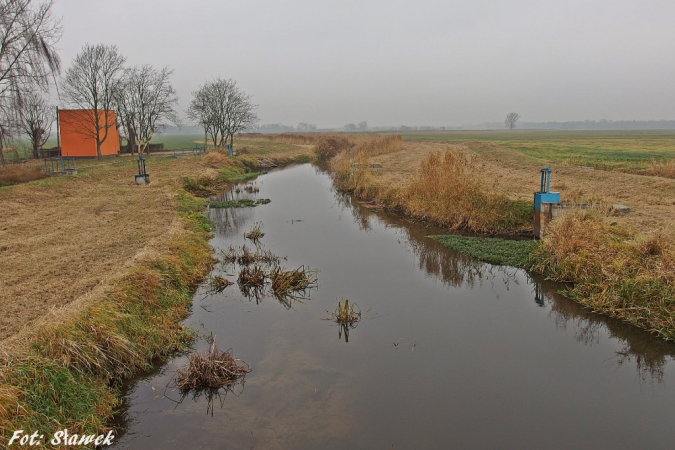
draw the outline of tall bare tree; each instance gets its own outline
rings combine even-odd
[[[101,145],[106,141],[110,129],[117,125],[110,115],[122,84],[122,77],[125,58],[119,52],[116,46],[109,46],[102,44],[92,45],[86,44],[83,49],[75,58],[71,66],[67,69],[62,86],[64,99],[72,106],[81,111],[72,118],[76,123],[72,124],[82,136],[95,139],[98,159],[101,159]]]
[[[32,0],[0,0],[0,150],[6,140],[19,123],[21,106],[26,93],[37,90],[46,90],[49,84],[50,76],[60,71],[60,61],[55,46],[61,36],[60,22],[52,17],[52,0],[48,0],[42,3]],[[4,163],[4,159],[0,151],[0,162]]]
[[[174,73],[166,67],[158,70],[149,65],[126,69],[123,77],[122,88],[119,92],[118,101],[118,111],[119,119],[126,130],[128,140],[133,149],[134,144],[138,144],[139,152],[143,152],[147,147],[154,134],[169,123],[179,124],[179,119],[176,110],[177,98],[169,77]]]
[[[512,112],[508,114],[507,115],[505,119],[505,126],[511,130],[515,128],[516,124],[516,122],[520,119],[520,115],[518,113]]]
[[[21,131],[30,139],[34,158],[39,158],[39,149],[43,146],[50,136],[51,128],[55,118],[55,106],[51,105],[45,95],[41,95],[38,93],[31,93],[24,96],[19,125]]]
[[[188,117],[203,126],[206,133],[211,136],[214,146],[223,147],[225,143],[233,144],[234,136],[239,133],[254,128],[258,120],[257,114],[255,112],[257,106],[251,102],[251,96],[245,93],[238,88],[235,81],[218,78],[200,87],[197,91],[193,92],[193,99],[188,110]]]

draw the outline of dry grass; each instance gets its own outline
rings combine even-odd
[[[154,251],[160,243],[181,227],[176,211],[178,198],[175,193],[179,188],[181,174],[197,174],[204,170],[197,158],[189,157],[167,161],[150,157],[147,164],[152,177],[152,184],[142,187],[135,186],[133,178],[135,171],[134,161],[115,160],[123,164],[102,166],[80,171],[79,175],[65,178],[61,177],[0,189],[0,201],[3,205],[4,217],[0,229],[0,300],[4,306],[4,313],[0,319],[0,339],[7,338],[54,308],[59,308],[85,297],[99,286],[105,286],[127,266],[143,255]]]
[[[218,388],[230,386],[234,384],[240,379],[244,377],[250,370],[248,366],[240,360],[233,357],[231,351],[222,352],[218,350],[213,339],[210,345],[208,352],[204,355],[194,353],[189,356],[189,360],[186,366],[182,370],[178,370],[173,380],[178,389],[185,390],[203,388]]]
[[[401,155],[404,145],[399,135],[365,142],[334,157],[330,165],[338,189],[348,191],[363,199],[374,200],[419,219],[432,222],[453,230],[468,230],[486,233],[518,233],[528,227],[531,216],[530,205],[513,201],[502,194],[491,192],[482,176],[475,156],[467,154],[462,147],[446,148],[445,153],[435,152],[426,152],[421,159],[415,161],[418,165],[418,170],[396,180],[390,177],[391,169],[380,163],[383,156]]]
[[[352,302],[351,304],[348,299],[344,299],[344,305],[342,302],[338,302],[338,306],[331,316],[333,321],[341,325],[351,326],[353,327],[357,322],[361,320],[361,311],[359,307]]]
[[[48,173],[41,170],[41,166],[36,161],[32,161],[28,162],[0,165],[0,187],[5,186],[24,183],[50,177]]]
[[[219,149],[213,149],[208,152],[204,157],[203,161],[206,166],[211,167],[217,169],[221,169],[225,167],[230,166],[230,167],[235,165],[233,158],[228,156],[227,153]]]
[[[272,253],[270,250],[257,249],[254,253],[245,245],[238,249],[230,246],[227,251],[223,250],[220,251],[221,259],[225,264],[231,264],[236,263],[243,266],[255,263],[275,264],[279,262],[280,258]]]
[[[255,265],[246,266],[241,269],[238,278],[238,283],[241,288],[248,288],[263,287],[266,282],[266,274],[264,270],[261,266],[253,264]]]
[[[644,171],[645,174],[655,176],[673,179],[675,179],[675,160],[671,160],[669,161],[653,161],[649,167]]]
[[[613,222],[594,211],[571,212],[552,223],[544,240],[534,255],[534,269],[558,281],[574,282],[570,293],[574,299],[594,310],[623,320],[651,331],[667,339],[675,339],[675,236],[673,227],[647,234],[640,234],[630,227]]]
[[[421,163],[417,176],[406,186],[402,189],[396,199],[396,203],[408,214],[444,226],[451,230],[468,230],[487,234],[519,232],[530,227],[531,213],[531,205],[518,203],[510,200],[505,195],[491,192],[486,188],[486,182],[482,177],[475,157],[467,154],[460,148],[455,150],[448,149],[444,154],[436,153],[429,154]]]
[[[293,133],[280,133],[278,134],[265,134],[245,135],[241,136],[246,139],[261,140],[268,140],[266,141],[298,145],[314,145],[321,136],[320,134],[316,133],[309,134]]]
[[[263,226],[262,222],[255,222],[250,231],[244,233],[244,238],[249,239],[254,242],[258,242],[263,236],[264,238],[264,232],[262,232],[262,228]]]
[[[271,290],[273,295],[278,299],[286,299],[298,297],[304,297],[310,289],[315,288],[317,284],[317,271],[308,269],[302,266],[294,270],[287,270],[279,266],[274,266],[268,275],[271,281]]]
[[[219,276],[214,276],[209,280],[209,284],[211,288],[211,292],[216,293],[221,293],[228,287],[234,284],[234,283],[226,279]]]
[[[328,160],[345,150],[353,148],[355,144],[344,136],[321,136],[315,146],[314,150],[319,160]]]

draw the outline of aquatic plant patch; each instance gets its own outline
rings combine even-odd
[[[533,240],[510,240],[498,238],[477,237],[473,237],[457,235],[433,235],[429,237],[441,243],[445,246],[482,261],[492,264],[510,266],[527,269],[530,265],[530,255],[535,249],[537,242]]]
[[[228,200],[222,201],[213,201],[209,203],[209,208],[238,208],[255,207],[259,205],[269,204],[271,200],[266,198],[257,200],[247,199]]]

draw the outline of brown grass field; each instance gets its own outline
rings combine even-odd
[[[78,175],[70,177],[56,177],[0,189],[0,201],[4,217],[0,230],[0,299],[4,307],[0,321],[0,340],[4,341],[22,330],[26,331],[42,316],[62,316],[69,306],[78,309],[102,294],[111,280],[137,259],[146,257],[162,242],[168,240],[178,227],[176,211],[176,192],[182,176],[196,176],[209,173],[210,169],[201,164],[198,157],[168,158],[148,158],[147,167],[153,181],[147,186],[139,187],[134,184],[135,162],[131,157],[120,157],[113,161],[105,160],[100,164],[115,163],[81,170]],[[80,164],[97,165],[98,161],[88,161]]]
[[[376,183],[385,186],[398,186],[409,182],[415,175],[422,160],[431,153],[461,149],[478,156],[479,174],[491,191],[503,194],[512,199],[531,201],[534,193],[539,187],[541,167],[546,165],[553,170],[551,190],[561,192],[561,200],[569,202],[597,202],[610,206],[615,203],[625,204],[633,210],[625,217],[616,217],[615,221],[628,223],[643,232],[652,231],[675,221],[675,179],[632,174],[619,171],[597,170],[587,166],[575,166],[568,163],[524,158],[520,152],[489,142],[477,142],[454,144],[405,140],[401,151],[373,157],[370,163],[383,165],[381,169],[371,171]]]

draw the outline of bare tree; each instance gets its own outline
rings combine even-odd
[[[1,150],[6,139],[11,137],[12,131],[19,124],[21,105],[27,92],[47,89],[51,75],[60,71],[60,60],[54,46],[61,36],[61,28],[58,20],[53,19],[51,11],[52,0],[41,3],[31,0],[0,0],[0,150]],[[0,162],[4,163],[4,159],[0,151]]]
[[[31,93],[24,96],[21,112],[21,118],[19,124],[22,133],[29,137],[31,144],[34,158],[39,158],[39,150],[46,142],[49,139],[52,125],[55,119],[55,106],[51,105],[46,97],[37,93]]]
[[[101,159],[101,146],[107,138],[109,129],[117,125],[110,114],[121,87],[123,67],[125,59],[119,52],[116,46],[109,46],[101,44],[94,45],[86,44],[66,72],[64,81],[62,85],[64,97],[69,104],[81,111],[73,117],[77,123],[73,124],[80,134],[86,137],[95,139],[98,159]]]
[[[512,130],[513,129],[515,128],[517,120],[518,121],[520,117],[519,113],[512,112],[508,114],[507,115],[505,121],[505,126]]]
[[[122,86],[117,99],[118,108],[118,118],[126,130],[130,146],[138,145],[139,152],[143,152],[147,147],[154,134],[166,126],[167,122],[178,124],[179,120],[175,107],[177,103],[175,91],[169,79],[173,72],[166,67],[158,70],[149,65],[125,69]]]
[[[218,78],[211,82],[206,83],[193,93],[193,99],[188,110],[188,117],[202,126],[207,134],[211,137],[214,146],[221,147],[228,141],[232,146],[234,135],[239,133],[254,128],[258,119],[255,110],[257,106],[251,103],[251,96],[246,94],[237,87],[235,81]]]

